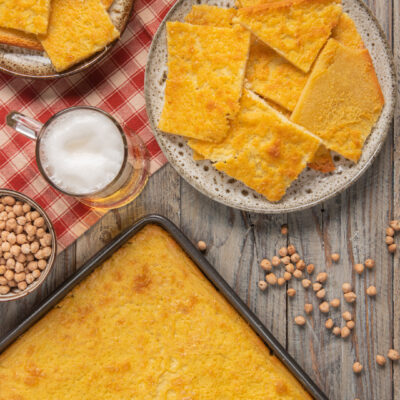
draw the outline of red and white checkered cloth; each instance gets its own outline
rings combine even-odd
[[[44,122],[53,114],[67,107],[79,105],[89,105],[98,107],[110,113],[120,122],[137,133],[146,144],[151,156],[151,174],[167,162],[155,140],[149,126],[145,108],[144,89],[145,66],[150,44],[159,24],[173,3],[169,0],[135,0],[134,11],[126,30],[118,43],[103,61],[86,72],[53,81],[31,80],[8,76],[0,73],[0,187],[12,189],[22,192],[37,201],[47,212],[54,225],[61,250],[73,242],[102,216],[70,197],[62,195],[51,188],[39,173],[35,160],[35,143],[15,132],[5,125],[5,116],[14,109]]]

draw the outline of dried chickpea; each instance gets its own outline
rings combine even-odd
[[[298,279],[301,279],[303,276],[303,274],[301,270],[296,269],[293,273],[293,276]]]
[[[14,280],[18,283],[24,281],[26,276],[25,272],[20,272],[22,273],[18,273],[14,275]]]
[[[21,252],[21,247],[19,245],[15,245],[15,244],[11,246],[10,251],[11,255],[15,257],[18,257]]]
[[[330,309],[329,304],[329,303],[325,301],[326,302],[322,302],[319,306],[320,311],[323,313],[328,313]]]
[[[340,305],[340,299],[336,298],[335,298],[330,301],[330,305],[335,308],[339,307]]]
[[[35,269],[37,270],[32,271],[32,276],[36,279],[41,275],[41,271],[39,269]]]
[[[325,327],[328,329],[332,329],[334,324],[332,319],[330,318],[328,319],[327,319],[325,323]]]
[[[22,244],[21,247],[21,252],[26,255],[30,253],[31,252],[30,247],[30,245],[28,244]]]
[[[35,210],[31,212],[31,217],[32,221],[33,221],[40,217],[40,215],[38,211]]]
[[[34,220],[34,226],[37,226],[35,227],[40,228],[44,226],[45,224],[44,218],[43,217],[39,217]]]
[[[12,281],[8,281],[8,286],[11,288],[17,287],[17,282],[16,284],[15,280],[10,280]]]
[[[28,242],[33,242],[36,238],[36,236],[35,235],[29,236],[28,234],[27,238]]]
[[[393,220],[391,221],[390,221],[389,225],[393,230],[397,232],[398,231],[400,231],[400,222],[397,220]]]
[[[366,290],[366,294],[371,297],[372,297],[376,296],[377,292],[377,291],[376,287],[371,285],[372,286],[369,286]]]
[[[37,269],[38,267],[38,262],[36,261],[32,261],[27,264],[27,267],[31,272]]]
[[[400,358],[400,354],[395,349],[391,349],[389,350],[387,355],[390,360],[395,361],[399,360]]]
[[[349,293],[345,293],[344,296],[345,300],[349,303],[351,303],[355,302],[355,301],[357,297],[355,293],[353,292],[347,292]]]
[[[34,256],[31,254],[27,254],[26,256],[26,260],[29,262],[34,260]]]
[[[311,286],[311,281],[307,279],[303,279],[302,282],[302,286],[307,289],[308,288]]]
[[[327,280],[328,276],[326,272],[322,272],[317,275],[316,280],[318,282],[323,283]]]
[[[20,216],[16,218],[18,219],[16,220],[18,225],[24,226],[27,222],[26,217],[24,216]]]
[[[353,365],[353,369],[354,373],[361,373],[361,372],[363,368],[363,367],[359,362],[355,362]]]
[[[2,276],[0,276],[0,284],[1,286],[6,285],[7,285],[8,280],[4,277]]]
[[[289,272],[285,271],[283,276],[285,280],[285,281],[289,281],[292,277],[292,274]]]
[[[317,292],[322,288],[322,285],[318,282],[314,282],[312,286],[314,291]]]
[[[350,329],[346,326],[344,326],[341,330],[341,337],[343,338],[347,338],[350,334],[351,333]]]
[[[275,285],[277,283],[277,279],[274,273],[271,273],[266,275],[266,279],[267,283],[271,285]]]
[[[5,205],[9,206],[13,206],[16,202],[16,200],[11,196],[4,196],[2,199],[2,203]]]
[[[339,336],[341,333],[341,328],[336,326],[337,327],[334,327],[332,331],[334,335]]]
[[[267,283],[265,281],[261,280],[258,282],[258,286],[260,290],[264,291],[267,287]]]
[[[0,275],[3,275],[5,273],[6,269],[7,268],[3,265],[0,265]]]
[[[346,321],[352,320],[352,314],[348,311],[346,311],[342,313],[342,318]]]
[[[25,263],[26,259],[26,256],[24,254],[20,253],[16,258],[17,263],[18,262]]]
[[[379,366],[384,366],[386,363],[386,359],[383,355],[379,355],[379,353],[376,357],[376,361]]]
[[[291,255],[291,260],[293,263],[297,263],[300,259],[300,258],[299,254],[295,253]]]
[[[323,289],[321,289],[317,292],[316,293],[317,298],[319,299],[323,299],[325,297],[326,293],[325,289],[321,288]]]
[[[297,325],[301,326],[305,325],[306,321],[304,317],[302,316],[296,316],[294,320]]]
[[[42,250],[44,257],[45,258],[49,258],[52,252],[52,251],[51,247],[44,247]]]
[[[17,286],[18,286],[18,289],[22,291],[26,289],[27,288],[27,284],[26,281],[23,281],[19,282]]]
[[[352,291],[352,287],[350,283],[343,283],[342,288],[343,293],[347,293]]]
[[[26,243],[27,239],[26,240],[26,235],[21,233],[22,234],[17,234],[16,238],[16,242],[21,245]]]
[[[43,238],[46,233],[45,229],[41,228],[39,228],[38,230],[37,228],[36,235],[39,238]]]
[[[283,286],[286,282],[284,278],[283,277],[279,277],[277,281],[277,282],[279,286]]]
[[[28,204],[26,203],[25,202],[22,206],[24,213],[26,213],[30,212],[31,208],[32,207]]]
[[[29,274],[26,274],[25,280],[27,284],[31,284],[35,279],[31,273],[27,273]]]
[[[304,310],[306,313],[307,314],[311,314],[313,310],[313,305],[309,303],[306,303],[304,306]]]
[[[24,230],[27,234],[29,236],[34,236],[36,232],[36,227],[31,224],[27,224],[25,225],[24,226]]]
[[[394,239],[393,236],[386,236],[385,241],[386,244],[389,245],[393,244],[394,243]]]
[[[40,246],[39,242],[35,241],[30,244],[31,253],[33,254],[37,253],[38,249],[39,251]]]
[[[19,273],[24,271],[25,269],[24,265],[21,263],[17,262],[15,263],[15,267],[14,269],[16,273]]]
[[[346,326],[350,329],[353,329],[355,326],[355,322],[352,320],[346,322]]]
[[[13,218],[6,220],[6,230],[10,232],[17,226],[17,223],[15,219]]]
[[[285,256],[281,258],[281,262],[285,265],[286,265],[290,264],[290,258],[289,256]]]
[[[13,206],[13,211],[16,216],[22,216],[24,213],[22,205],[17,204]]]
[[[293,255],[296,251],[296,249],[294,245],[290,244],[289,244],[287,248],[288,249],[288,253],[289,255]]]
[[[6,267],[9,269],[14,269],[15,267],[16,262],[14,258],[9,258],[6,262]]]
[[[15,275],[13,271],[11,270],[7,270],[4,275],[5,278],[9,281],[13,280],[14,279],[14,275]]]
[[[8,286],[0,286],[0,295],[4,295],[9,293],[10,291],[10,287]]]
[[[287,291],[287,295],[290,297],[294,297],[296,293],[296,290],[293,288],[289,288]]]
[[[6,252],[10,251],[11,247],[10,243],[6,242],[4,242],[1,244],[1,248],[2,252]]]
[[[287,235],[288,233],[288,226],[285,224],[281,226],[281,234],[283,235]]]
[[[273,256],[271,260],[271,264],[275,267],[278,267],[281,263],[281,261],[279,257],[277,256]]]
[[[309,264],[308,266],[307,264],[306,270],[308,274],[312,274],[313,273],[315,268],[314,264]]]
[[[288,252],[287,248],[286,247],[282,247],[281,249],[280,247],[278,254],[279,252],[280,257],[284,257],[287,256]]]
[[[287,272],[292,273],[295,271],[295,268],[293,264],[289,263],[290,264],[287,264],[285,268]]]
[[[272,270],[272,266],[270,261],[267,259],[263,259],[260,263],[261,268],[266,271],[270,271]]]
[[[3,258],[6,260],[12,257],[11,253],[10,252],[6,252],[4,253],[3,254]]]
[[[0,211],[0,220],[2,221],[6,221],[7,219],[7,213],[6,211],[2,211],[1,213]]]
[[[389,226],[389,227],[386,228],[386,234],[387,236],[391,236],[393,237],[395,233],[394,229],[393,228]]]
[[[370,269],[374,268],[375,264],[375,261],[372,259],[367,259],[365,262],[365,266]]]
[[[306,265],[304,261],[305,260],[299,260],[296,264],[296,268],[302,271],[305,269]]]
[[[14,232],[10,232],[7,236],[7,242],[11,244],[12,245],[16,243],[16,236]]]
[[[355,273],[362,274],[364,270],[364,265],[359,263],[354,265],[354,270],[357,272]]]
[[[0,229],[3,230],[5,229],[5,221],[0,221]]]
[[[337,253],[333,253],[332,255],[331,253],[331,257],[332,261],[337,262],[339,261],[340,257],[341,256]]]
[[[397,249],[397,245],[396,244],[392,244],[388,246],[388,249],[390,253],[395,253]]]
[[[12,211],[13,207],[12,209],[12,206],[6,205],[5,207],[5,211],[8,213]]]
[[[22,233],[23,231],[23,226],[17,225],[14,230],[14,233],[17,234],[17,235]]]

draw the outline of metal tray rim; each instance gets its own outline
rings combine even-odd
[[[175,224],[163,216],[156,214],[151,214],[140,219],[116,237],[93,256],[77,271],[39,305],[37,309],[20,324],[9,333],[0,342],[0,354],[13,342],[49,311],[79,283],[87,277],[90,273],[124,244],[135,234],[145,226],[152,223],[158,225],[166,230],[183,249],[200,270],[250,326],[261,339],[274,354],[302,384],[313,397],[318,400],[329,400],[326,396],[283,347],[267,328],[263,325],[259,319],[239,297],[216,270]]]

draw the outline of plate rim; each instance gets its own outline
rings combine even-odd
[[[145,76],[144,85],[146,112],[148,117],[152,133],[166,158],[175,170],[184,180],[201,193],[212,200],[229,207],[244,211],[268,215],[290,213],[309,209],[342,193],[355,183],[366,172],[376,159],[387,139],[390,128],[392,126],[397,100],[397,87],[395,83],[392,86],[391,97],[393,100],[388,113],[388,117],[382,130],[381,138],[372,155],[365,163],[364,167],[356,174],[339,188],[330,193],[306,204],[284,208],[277,207],[269,210],[263,210],[262,207],[256,207],[234,204],[228,200],[223,199],[212,195],[200,184],[186,175],[186,170],[172,160],[168,152],[156,133],[157,129],[153,112],[150,106],[151,102],[150,89],[150,80],[149,65],[154,48],[161,35],[161,32],[168,21],[170,16],[181,4],[186,2],[186,0],[178,0],[167,13],[157,29],[150,46],[145,69]],[[396,82],[398,74],[392,50],[382,27],[372,10],[361,0],[351,0],[358,3],[365,11],[369,16],[375,25],[384,46],[385,52],[388,56],[388,60],[390,67],[391,82]],[[279,202],[271,202],[269,203],[279,205]]]
[[[27,74],[29,73],[18,72],[0,65],[0,72],[4,73],[10,76],[22,78],[27,78],[35,80],[48,80],[57,79],[77,74],[90,68],[104,59],[116,45],[124,33],[133,14],[134,4],[134,0],[129,0],[128,6],[126,7],[127,15],[122,24],[119,37],[106,45],[103,49],[97,52],[90,57],[84,60],[62,72],[54,72],[53,74],[37,75]],[[44,53],[44,51],[40,51],[40,53]]]

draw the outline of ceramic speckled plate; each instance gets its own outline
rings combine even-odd
[[[104,49],[78,64],[62,72],[58,73],[53,67],[50,60],[45,52],[38,51],[0,44],[0,71],[17,76],[32,78],[51,79],[71,75],[84,70],[92,66],[105,57],[119,39],[107,45]],[[110,17],[113,23],[120,32],[122,36],[130,17],[133,6],[133,0],[114,0],[109,10]]]
[[[304,209],[315,205],[341,192],[358,179],[367,169],[380,151],[389,130],[394,111],[396,96],[396,74],[392,55],[382,30],[372,12],[359,0],[343,0],[343,8],[354,20],[367,48],[371,54],[379,81],[385,98],[385,106],[378,121],[364,146],[363,153],[357,165],[338,155],[333,155],[337,170],[326,175],[307,168],[291,186],[284,197],[278,203],[271,203],[261,195],[223,173],[216,170],[208,160],[194,161],[192,157],[192,151],[186,144],[186,140],[179,136],[166,134],[157,129],[164,99],[165,80],[167,75],[167,53],[165,25],[167,21],[183,21],[184,16],[189,12],[193,4],[205,3],[225,7],[234,7],[234,0],[178,0],[160,26],[153,40],[149,55],[146,69],[145,90],[147,111],[152,128],[159,144],[167,158],[181,176],[202,193],[217,201],[230,206],[248,211],[267,213],[282,213]]]

